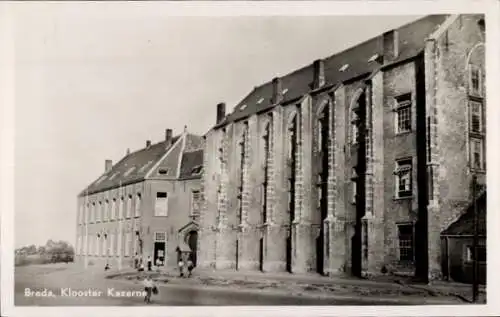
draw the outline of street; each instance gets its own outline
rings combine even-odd
[[[88,271],[73,264],[60,264],[56,265],[46,265],[15,267],[15,306],[132,306],[145,305],[142,296],[132,293],[144,290],[142,285],[134,282],[103,278],[105,273],[94,268]],[[168,285],[159,285],[159,294],[153,297],[153,305],[176,306],[211,305],[318,305],[365,305],[370,304],[365,300],[361,301],[355,298],[339,299],[326,299],[281,295],[264,292],[256,294],[230,289],[199,289],[182,287],[166,284]],[[69,288],[74,292],[79,292],[84,296],[62,296],[61,289]],[[26,289],[40,292],[40,295],[46,295],[50,290],[54,296],[26,296]],[[371,305],[394,305],[394,301],[386,303],[378,300]],[[128,292],[133,296],[113,296],[120,292]],[[88,294],[83,294],[83,291],[93,290]],[[107,294],[110,288],[114,294]],[[103,292],[99,297],[94,295]]]

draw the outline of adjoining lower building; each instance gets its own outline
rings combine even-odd
[[[106,160],[104,173],[78,195],[78,204],[76,258],[77,262],[104,266],[107,262],[113,268],[121,268],[134,265],[134,257],[141,258],[146,267],[148,256],[152,259],[153,263],[168,267],[175,267],[177,262],[177,249],[182,248],[196,263],[196,251],[203,157],[203,138],[185,131],[179,135],[173,137],[171,129],[167,129],[164,141],[154,144],[147,140],[145,148],[128,154],[113,166],[111,160]]]
[[[225,103],[217,105],[217,123],[205,136],[203,187],[203,206],[200,219],[198,264],[206,268],[262,271],[315,272],[323,274],[351,273],[356,275],[409,272],[425,279],[443,276],[441,232],[457,219],[471,200],[470,184],[473,173],[485,185],[485,79],[484,20],[482,15],[432,15],[386,33],[256,87],[227,114]]]
[[[486,275],[487,267],[486,262],[487,258],[486,237],[486,220],[487,216],[486,209],[486,191],[477,197],[476,211],[473,204],[468,205],[465,212],[447,228],[441,233],[442,243],[443,276],[447,279],[459,282],[469,283],[473,283],[474,241],[474,235],[477,234],[477,244],[476,248],[477,264],[477,279],[479,283],[486,284]],[[474,213],[476,213],[476,219],[477,227],[474,226]]]

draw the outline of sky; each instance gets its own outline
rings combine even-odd
[[[78,193],[103,173],[105,159],[119,161],[129,148],[134,151],[144,147],[147,139],[154,143],[163,140],[165,129],[170,128],[177,134],[186,126],[191,133],[204,134],[215,124],[216,103],[226,102],[228,111],[256,86],[353,45],[418,18],[414,16],[295,16],[205,16],[172,16],[162,12],[155,2],[145,3],[140,11],[132,3],[111,2],[103,6],[95,2],[33,3],[16,5],[14,12],[15,80],[15,156],[14,178],[15,182],[15,247],[31,244],[42,245],[49,239],[75,241],[76,206]]]

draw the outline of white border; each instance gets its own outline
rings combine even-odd
[[[237,316],[310,316],[317,315],[394,316],[405,315],[424,316],[428,315],[437,316],[451,315],[458,316],[498,315],[500,311],[496,302],[500,296],[498,289],[500,283],[498,271],[500,265],[497,242],[500,238],[498,227],[500,216],[494,207],[500,205],[500,198],[498,194],[498,181],[499,169],[496,162],[500,162],[498,147],[499,137],[500,100],[498,92],[499,75],[499,26],[499,2],[494,0],[486,1],[455,0],[431,1],[325,1],[303,2],[299,1],[253,2],[181,2],[161,3],[164,10],[158,10],[158,2],[155,2],[155,13],[164,16],[296,16],[323,15],[419,15],[443,13],[486,13],[487,44],[486,61],[488,69],[487,76],[487,135],[488,187],[488,288],[488,305],[434,306],[375,306],[336,306],[258,307],[254,306],[234,307],[150,307],[13,307],[13,284],[14,198],[14,179],[13,175],[14,157],[14,77],[13,64],[15,58],[11,19],[14,17],[9,9],[17,5],[45,5],[40,2],[36,3],[4,2],[0,3],[0,134],[1,139],[0,164],[1,260],[1,315],[10,316],[69,316],[87,316],[92,315],[123,316],[144,315],[153,316]],[[102,15],[110,15],[114,5],[134,5],[136,13],[149,11],[147,2],[136,2],[120,3],[112,1],[104,3],[86,2],[85,5],[101,5]],[[50,4],[70,6],[76,2]]]

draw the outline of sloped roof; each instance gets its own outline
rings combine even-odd
[[[468,207],[466,212],[460,216],[460,217],[440,234],[444,236],[451,235],[474,235],[474,208],[471,203]],[[478,209],[477,207],[478,217],[478,234],[482,236],[486,236],[486,192],[483,192],[477,199]]]
[[[368,75],[382,66],[376,62],[368,62],[373,55],[383,56],[383,36],[380,35],[341,52],[335,54],[324,59],[324,66],[326,86],[331,86]],[[425,44],[425,39],[444,22],[448,15],[431,15],[401,27],[397,29],[399,36],[399,54],[397,59],[390,61],[391,64],[403,61],[416,56],[423,51]],[[214,127],[219,127],[231,122],[239,120],[274,106],[272,103],[273,83],[270,81],[255,88],[235,106],[232,113],[228,114],[224,120]],[[285,104],[299,98],[312,90],[314,68],[311,64],[281,77],[282,87],[284,94],[281,104]],[[344,71],[340,70],[343,65],[349,65]]]
[[[180,155],[184,156],[185,146],[188,143],[190,149],[197,148],[201,149],[202,143],[202,137],[185,132],[172,138],[170,146],[164,141],[154,144],[125,156],[107,172],[103,174],[82,191],[79,195],[93,194],[144,180],[151,171],[161,168],[170,171],[165,175],[159,175],[163,178],[168,179],[177,179],[180,170],[192,169],[192,159],[187,162],[183,163],[184,159],[182,158],[180,167],[179,165]],[[198,150],[202,153],[204,150]]]

